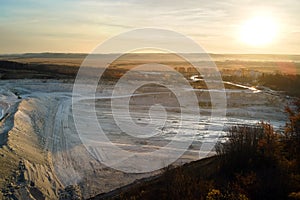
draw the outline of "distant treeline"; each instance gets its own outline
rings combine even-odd
[[[293,96],[300,97],[300,75],[285,75],[277,73],[278,74],[263,74],[263,75],[259,77],[258,82],[259,84],[270,88],[274,90],[283,91],[288,95]]]
[[[256,86],[264,86],[269,88],[273,90],[280,91],[284,92],[287,95],[296,97],[300,97],[300,75],[296,74],[292,74],[272,73],[262,73],[261,75],[256,78],[253,77],[249,75],[238,76],[236,75],[224,76],[222,77],[224,81],[228,81],[247,85]]]
[[[23,63],[8,61],[0,60],[0,79],[34,79],[32,78],[39,79],[75,79],[76,76],[80,66],[57,65],[53,64],[43,64]],[[102,75],[102,79],[109,80],[113,80],[118,79],[127,71],[124,69],[113,69],[107,68]],[[97,68],[90,67],[89,70],[86,70],[86,77],[93,76],[98,76],[99,71],[95,69]]]
[[[53,78],[70,78],[75,77],[79,68],[77,67],[54,65],[30,64],[14,62],[10,61],[0,61],[0,69],[1,79],[9,79],[38,78],[42,79]]]

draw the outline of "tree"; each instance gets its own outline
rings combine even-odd
[[[288,159],[296,161],[297,169],[300,170],[300,100],[299,100],[295,102],[295,106],[294,109],[290,107],[286,107],[286,112],[287,112],[289,116],[289,120],[286,124],[285,129],[285,148],[288,154]]]

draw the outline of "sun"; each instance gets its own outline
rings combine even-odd
[[[252,46],[263,46],[272,43],[277,33],[277,25],[274,20],[270,17],[264,16],[257,16],[247,21],[241,26],[240,35],[240,39],[245,43]]]

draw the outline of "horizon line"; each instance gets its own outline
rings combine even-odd
[[[82,53],[76,52],[28,52],[26,53],[0,53],[0,56],[9,56],[20,55],[39,54],[60,54],[87,55],[91,54],[92,55],[110,55],[119,54],[123,54],[125,53],[120,53],[116,52],[112,53],[88,53],[80,52]],[[218,55],[273,55],[292,56],[300,56],[300,53],[276,53],[217,53],[213,52],[201,53],[190,52],[192,53],[184,52],[180,52],[180,54],[199,54]],[[124,54],[176,54],[177,53],[169,52],[128,52]]]

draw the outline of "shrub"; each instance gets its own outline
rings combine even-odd
[[[287,154],[286,156],[289,160],[293,161],[293,159],[296,163],[299,172],[300,168],[300,100],[298,100],[295,104],[296,108],[294,109],[287,107],[286,110],[289,116],[289,120],[286,124],[285,131],[285,142],[284,146]]]
[[[272,165],[276,159],[276,152],[280,152],[278,141],[278,135],[274,131],[271,125],[263,122],[253,126],[245,125],[234,126],[230,128],[227,136],[228,138],[227,142],[217,144],[216,149],[217,153],[221,158],[223,162],[222,166],[223,170],[226,170],[226,173],[235,172],[241,170],[250,169],[254,167],[262,167]]]

